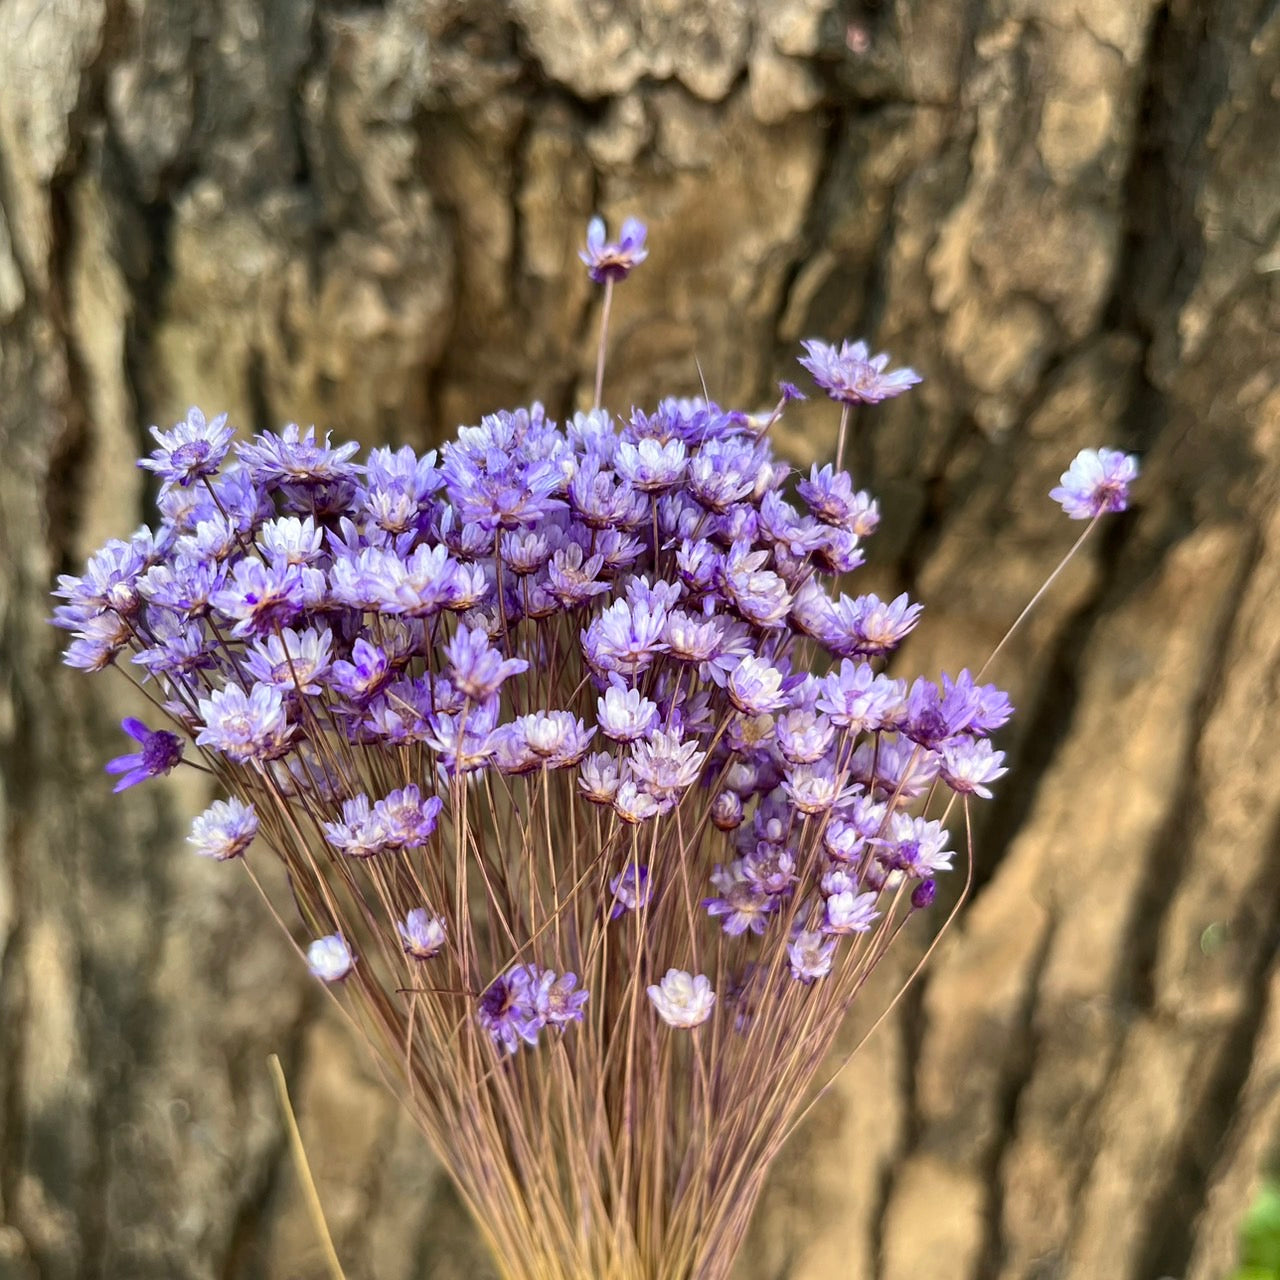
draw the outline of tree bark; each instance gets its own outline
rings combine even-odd
[[[1014,770],[977,827],[973,897],[923,974],[855,1058],[780,1164],[741,1267],[742,1280],[1221,1278],[1280,1109],[1280,779],[1272,746],[1280,692],[1280,97],[1280,11],[1265,0],[706,1],[464,0],[4,0],[0,5],[0,804],[5,856],[0,868],[0,1277],[320,1277],[320,1254],[295,1190],[264,1060],[281,1051],[339,1250],[353,1280],[490,1275],[456,1201],[341,1029],[328,1019],[242,876],[183,855],[182,827],[202,796],[190,783],[112,797],[100,772],[131,704],[122,682],[65,671],[47,617],[53,577],[144,518],[146,425],[172,423],[193,402],[252,432],[297,419],[371,442],[434,441],[486,411],[542,398],[557,415],[590,400],[597,297],[574,256],[591,212],[648,219],[652,256],[618,294],[605,399],[616,408],[699,389],[751,409],[771,402],[804,337],[871,336],[927,381],[858,424],[853,463],[885,507],[867,588],[907,587],[929,607],[904,669],[979,664],[1073,536],[1044,493],[1079,447],[1108,443],[1144,454],[1139,509],[1114,521],[1000,661],[1020,713],[1004,741]],[[837,413],[818,398],[788,415],[781,445],[800,463],[831,454]],[[861,1006],[850,1048],[904,979],[926,940],[913,940]]]

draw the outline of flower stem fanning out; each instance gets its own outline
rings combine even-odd
[[[820,1091],[814,1085],[851,1003],[896,938],[932,906],[960,848],[945,823],[954,805],[964,817],[1007,770],[989,740],[1012,714],[1006,695],[977,674],[910,679],[885,667],[923,615],[913,600],[842,591],[880,517],[877,501],[837,468],[817,468],[792,488],[769,431],[797,394],[788,385],[767,417],[675,396],[619,421],[602,404],[603,328],[593,410],[557,425],[540,405],[490,414],[435,453],[356,449],[295,425],[235,444],[197,411],[158,441],[159,526],[102,548],[81,576],[60,578],[54,621],[72,633],[66,661],[85,670],[136,670],[171,727],[123,724],[141,749],[109,763],[120,790],[173,769],[188,743],[228,795],[195,820],[189,842],[200,855],[241,865],[310,968],[366,1036],[387,1077],[481,1219],[505,1280],[725,1280],[770,1160]],[[896,395],[920,379],[855,345],[808,344],[807,365],[844,410]],[[1102,453],[1064,478],[1069,513],[1118,509],[1136,472]],[[582,258],[606,295],[645,257],[643,226],[630,222],[613,246],[594,223]],[[254,839],[284,864],[280,900],[245,855]]]

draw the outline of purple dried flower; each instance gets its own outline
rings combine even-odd
[[[814,764],[791,765],[787,768],[782,786],[791,803],[801,814],[812,815],[823,813],[850,797],[847,773],[837,771],[834,765],[824,760]]]
[[[835,739],[836,724],[833,720],[816,712],[795,710],[780,717],[776,725],[776,733],[779,750],[784,758],[791,764],[812,764],[822,759],[827,753]]]
[[[875,892],[857,893],[851,890],[846,890],[831,895],[826,899],[823,932],[829,935],[842,935],[867,932],[878,917],[875,907],[877,896]]]
[[[797,488],[798,495],[804,499],[813,515],[826,525],[838,527],[860,537],[870,536],[879,523],[878,503],[865,491],[854,491],[851,478],[847,472],[836,471],[830,463],[820,468],[814,463],[808,480],[800,482]]]
[[[321,692],[320,678],[329,670],[331,660],[332,636],[329,630],[306,629],[300,632],[286,628],[254,644],[245,657],[245,670],[256,680],[287,692],[300,692],[313,697]]]
[[[608,737],[618,742],[628,743],[647,736],[658,726],[658,706],[635,689],[631,689],[615,674],[610,680],[610,686],[597,701],[597,720],[600,730]]]
[[[486,631],[480,627],[472,627],[464,624],[460,626],[445,649],[453,685],[469,699],[482,700],[496,693],[506,680],[527,670],[530,663],[523,659],[504,659],[499,651],[493,647]]]
[[[730,701],[739,711],[752,716],[765,715],[786,707],[788,699],[784,689],[782,673],[769,663],[757,657],[746,657],[739,662],[729,674],[725,687]]]
[[[234,435],[234,428],[227,426],[227,414],[222,414],[207,422],[200,409],[192,406],[186,417],[167,432],[153,425],[149,431],[159,446],[147,459],[140,461],[138,465],[153,472],[166,484],[189,487],[199,478],[215,475],[226,456]]]
[[[793,977],[798,981],[809,983],[827,976],[830,972],[836,947],[836,938],[824,936],[821,932],[800,930],[788,945],[787,951]]]
[[[368,858],[386,850],[391,844],[391,835],[381,815],[375,814],[367,796],[362,794],[343,802],[341,822],[322,822],[327,841],[347,857]]]
[[[571,1022],[583,1020],[585,1007],[589,999],[589,991],[578,988],[578,976],[572,972],[566,972],[558,976],[552,969],[540,970],[530,964],[532,1004],[536,1012],[549,1026],[564,1030]]]
[[[768,559],[768,552],[752,550],[750,543],[735,542],[726,554],[717,574],[717,583],[727,599],[747,622],[763,628],[782,627],[792,603],[792,597],[783,580],[774,572],[763,567]]]
[[[647,988],[647,993],[659,1016],[667,1025],[677,1028],[692,1028],[702,1024],[710,1017],[716,998],[708,978],[704,974],[694,975],[673,968],[668,970],[659,985],[652,985]]]
[[[209,747],[238,763],[272,760],[284,755],[289,749],[293,734],[281,691],[258,681],[247,695],[239,685],[229,685],[213,691],[208,698],[198,700],[198,710],[204,725],[196,737],[196,744]]]
[[[708,753],[699,749],[697,738],[685,742],[681,730],[659,731],[654,732],[648,740],[639,740],[632,744],[630,762],[633,773],[651,794],[660,799],[678,800],[679,796],[697,781]]]
[[[911,602],[904,592],[890,602],[882,602],[874,593],[852,598],[843,595],[835,604],[835,617],[842,636],[840,647],[843,656],[861,655],[874,656],[890,652],[917,625],[923,606]]]
[[[625,676],[635,676],[649,667],[657,655],[668,647],[661,640],[667,612],[660,603],[638,602],[634,604],[627,600],[616,600],[593,619],[581,636],[584,654],[591,666],[602,673],[616,672]]]
[[[660,816],[671,803],[659,798],[644,790],[631,777],[624,777],[614,792],[611,803],[615,813],[624,822],[633,826]]]
[[[972,794],[989,800],[992,794],[987,784],[1005,775],[1007,771],[1002,765],[1005,753],[993,750],[987,739],[973,739],[962,737],[942,745],[939,751],[940,761],[939,774],[952,790],[961,794]]]
[[[518,966],[508,974],[496,978],[480,996],[477,1018],[480,1026],[487,1031],[494,1043],[508,1054],[515,1054],[523,1044],[535,1045],[545,1020],[536,1010],[529,970],[524,966]]]
[[[140,530],[131,541],[111,540],[90,558],[82,578],[60,575],[55,595],[69,602],[72,613],[61,607],[55,611],[55,623],[68,629],[76,629],[94,613],[109,609],[124,617],[134,616],[140,606],[140,580],[155,561],[156,553],[149,530]]]
[[[687,448],[682,440],[661,441],[647,438],[634,443],[624,440],[618,444],[614,465],[618,474],[631,484],[635,490],[647,493],[659,492],[668,489],[680,480],[687,468]]]
[[[582,720],[567,711],[543,711],[520,717],[514,723],[519,727],[530,750],[550,768],[561,768],[579,763],[585,755],[596,730],[586,728]]]
[[[112,789],[117,793],[155,777],[167,774],[182,760],[184,742],[175,734],[166,730],[151,730],[143,722],[128,716],[121,723],[121,727],[141,745],[141,750],[114,758],[106,764],[105,771],[112,775],[122,775]]]
[[[315,427],[310,425],[304,433],[298,424],[288,424],[278,433],[263,433],[255,437],[257,444],[237,444],[238,458],[255,485],[270,487],[288,483],[311,485],[355,480],[358,473],[349,460],[360,448],[356,441],[331,448],[329,432],[321,442],[317,440]]]
[[[747,875],[741,862],[735,862],[727,868],[718,866],[710,878],[718,893],[703,899],[702,905],[711,917],[723,917],[723,931],[730,936],[738,936],[748,931],[757,934],[762,934],[768,922],[768,916],[778,907],[775,897],[765,891]]]
[[[626,912],[640,909],[648,905],[650,898],[650,878],[647,866],[630,864],[620,873],[614,876],[610,882],[610,892],[614,896],[609,919],[616,919]]]
[[[950,870],[954,853],[945,848],[950,835],[940,822],[912,816],[899,810],[892,813],[885,836],[871,838],[870,843],[880,849],[880,860],[889,870],[899,870],[913,877],[929,877],[941,870]]]
[[[926,909],[931,906],[936,897],[937,887],[936,881],[932,879],[924,879],[915,886],[911,895],[911,904],[913,909],[920,910]]]
[[[846,403],[876,403],[898,395],[923,380],[913,369],[905,368],[885,373],[890,357],[884,353],[871,357],[866,342],[842,342],[839,348],[815,339],[801,342],[807,354],[798,361],[831,398]]]
[[[415,908],[408,912],[403,922],[397,920],[396,925],[405,953],[417,960],[427,960],[433,958],[444,946],[446,939],[446,922],[440,917],[434,915],[424,908]]]
[[[867,662],[856,663],[847,659],[841,662],[839,670],[825,676],[816,709],[829,716],[833,725],[856,733],[870,732],[894,725],[903,708],[907,692],[905,683],[876,672]]]
[[[618,242],[606,242],[606,224],[598,215],[589,221],[585,249],[579,251],[579,257],[588,268],[588,274],[595,283],[625,280],[632,270],[649,255],[645,245],[647,230],[643,222],[633,217],[627,218],[623,223]]]
[[[308,966],[312,974],[326,983],[334,983],[346,978],[351,972],[355,963],[355,957],[343,937],[339,934],[324,937],[312,942],[307,951]]]
[[[1065,513],[1072,519],[1091,519],[1107,512],[1118,513],[1127,509],[1129,485],[1139,476],[1139,463],[1136,456],[1121,451],[1103,448],[1098,450],[1086,449],[1079,452],[1068,469],[1060,478],[1060,485],[1051,490],[1049,496],[1061,505]]]
[[[190,835],[186,838],[197,854],[223,861],[242,856],[252,843],[258,831],[258,820],[253,806],[231,796],[228,800],[217,800],[193,821]]]
[[[598,752],[587,756],[581,764],[578,786],[584,797],[593,803],[601,805],[611,805],[623,780],[622,773],[616,760],[608,752]]]
[[[335,662],[330,671],[330,685],[336,694],[356,704],[365,703],[377,694],[393,675],[388,653],[360,636],[354,643],[350,661],[340,660]]]
[[[323,599],[326,585],[323,573],[316,569],[284,562],[267,565],[256,557],[247,557],[234,564],[230,578],[223,587],[211,593],[210,601],[217,611],[236,622],[231,634],[239,638],[267,635],[279,628],[290,624],[307,609],[315,607]]]
[[[435,830],[444,802],[437,796],[423,797],[417,785],[411,784],[402,789],[393,791],[373,806],[372,820],[381,826],[386,836],[386,847],[391,849],[420,848],[427,844]]]

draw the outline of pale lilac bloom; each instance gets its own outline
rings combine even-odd
[[[1091,519],[1104,513],[1122,512],[1127,508],[1129,486],[1139,475],[1139,463],[1136,456],[1117,450],[1103,448],[1080,451],[1049,496],[1060,504],[1071,519]]]
[[[218,800],[192,821],[191,834],[186,838],[197,854],[223,861],[242,856],[252,843],[258,831],[258,820],[253,807],[233,796],[226,800]]]
[[[588,274],[595,283],[624,280],[649,254],[645,244],[647,230],[645,224],[637,218],[629,217],[623,222],[618,242],[606,242],[606,224],[598,215],[589,221],[585,249],[579,250],[579,257],[588,268]]]
[[[529,748],[551,768],[558,768],[576,764],[581,761],[596,730],[586,728],[582,721],[567,711],[542,711],[517,718],[514,723],[519,727]]]
[[[885,793],[911,800],[924,794],[937,776],[939,759],[935,752],[925,750],[904,737],[883,735],[878,742],[864,741],[859,745],[849,763],[850,778],[869,787],[873,784]],[[872,778],[873,765],[876,773]]]
[[[831,718],[812,711],[793,710],[780,717],[776,725],[776,735],[779,749],[786,760],[793,764],[814,764],[825,756],[835,740],[836,725]]]
[[[954,852],[946,848],[950,833],[937,821],[913,816],[899,810],[891,814],[887,831],[883,837],[873,837],[870,842],[880,849],[880,860],[888,869],[901,871],[913,877],[929,877],[942,870],[951,870]]]
[[[649,904],[651,890],[649,873],[647,866],[632,863],[610,880],[610,891],[613,896],[613,904],[610,911],[610,919],[616,919],[626,912],[641,909]]]
[[[332,634],[327,628],[320,630],[308,628],[299,632],[291,628],[285,628],[255,643],[245,656],[246,671],[256,680],[287,692],[297,692],[314,696],[322,691],[320,680],[327,672],[331,664]]]
[[[766,895],[779,896],[790,892],[797,879],[795,856],[790,848],[766,841],[759,841],[754,850],[746,854],[741,860],[741,873],[753,886]]]
[[[323,532],[309,515],[304,520],[292,515],[268,521],[258,530],[258,542],[270,564],[314,564],[322,554]]]
[[[140,461],[138,465],[153,472],[165,483],[187,488],[199,479],[216,474],[228,451],[234,435],[234,428],[227,426],[227,414],[221,414],[208,422],[200,409],[193,406],[188,411],[186,418],[166,432],[153,425],[149,431],[159,446],[148,458]]]
[[[629,689],[618,677],[613,676],[609,687],[597,701],[597,722],[600,729],[606,736],[616,741],[628,743],[647,736],[658,726],[658,706],[635,689]]]
[[[686,742],[678,729],[668,732],[659,730],[654,732],[648,740],[639,740],[632,744],[630,762],[632,772],[652,795],[675,800],[698,779],[707,754],[699,749],[696,737]]]
[[[570,1023],[583,1020],[585,1007],[589,999],[589,991],[578,988],[578,976],[570,971],[559,975],[551,969],[539,970],[535,965],[528,965],[527,970],[530,975],[531,1003],[536,1013],[549,1026],[564,1030]]]
[[[907,691],[905,683],[877,672],[866,662],[841,661],[839,670],[828,674],[823,681],[822,692],[817,701],[818,710],[828,715],[833,724],[855,733],[870,732],[892,725],[903,708]]]
[[[876,403],[900,394],[923,380],[913,369],[907,368],[886,372],[890,357],[886,352],[871,357],[865,341],[843,342],[839,348],[816,339],[802,341],[807,354],[798,361],[831,398],[848,403]]]
[[[781,709],[787,705],[787,694],[783,690],[783,674],[769,663],[757,657],[746,657],[730,672],[725,687],[730,700],[737,709],[747,715],[764,715]]]
[[[661,1019],[670,1026],[677,1028],[692,1028],[702,1024],[710,1017],[716,998],[706,975],[694,975],[673,968],[668,970],[660,983],[647,987],[647,993]]]
[[[212,692],[208,699],[199,699],[198,710],[204,726],[196,737],[197,745],[210,747],[237,763],[274,760],[288,752],[294,734],[280,690],[257,681],[247,695],[239,685],[230,685]]]
[[[392,842],[392,836],[382,815],[375,812],[367,795],[362,794],[343,802],[341,822],[326,821],[321,824],[328,842],[346,856],[356,858],[369,858],[388,849]]]
[[[414,959],[425,960],[433,958],[444,946],[446,939],[446,921],[423,908],[415,908],[408,912],[403,922],[397,921],[396,926],[405,952]]]
[[[904,592],[890,602],[882,602],[876,595],[870,593],[853,599],[843,595],[834,605],[836,621],[846,637],[850,650],[857,654],[873,656],[885,653],[896,647],[917,625],[923,606],[911,602]]]
[[[614,811],[620,819],[630,825],[636,825],[657,817],[670,807],[669,803],[640,788],[632,778],[628,777],[622,780],[616,789],[611,801]]]
[[[827,976],[830,972],[836,947],[836,939],[817,931],[800,930],[787,946],[792,976],[798,981],[809,983]]]
[[[776,896],[766,892],[747,875],[741,862],[735,862],[726,868],[717,866],[710,879],[718,894],[703,899],[702,904],[711,917],[723,917],[722,924],[725,933],[731,936],[738,936],[748,931],[757,934],[762,934],[768,922],[768,917],[777,907]]]
[[[597,670],[605,673],[616,672],[628,676],[635,676],[649,667],[657,655],[668,647],[661,639],[667,615],[667,609],[659,603],[639,602],[635,604],[621,598],[605,608],[581,634],[584,653],[589,663]]]
[[[874,910],[877,897],[874,891],[860,894],[850,891],[845,891],[830,896],[825,901],[825,914],[822,928],[824,933],[838,936],[869,931],[879,913]]]
[[[462,623],[445,648],[445,656],[448,662],[453,685],[468,698],[480,700],[495,694],[506,680],[527,670],[529,665],[526,659],[506,658],[492,645],[486,630],[478,626],[474,627]]]
[[[355,958],[348,945],[341,935],[335,934],[318,939],[310,944],[307,951],[307,963],[312,974],[326,983],[335,983],[347,977],[354,967]]]
[[[372,819],[385,830],[387,847],[392,849],[425,847],[434,832],[443,806],[442,800],[437,796],[423,797],[417,784],[412,784],[392,792],[373,806]]]
[[[530,971],[527,966],[518,966],[506,974],[495,979],[480,997],[477,1021],[489,1034],[495,1045],[509,1054],[515,1054],[522,1044],[535,1045],[546,1020],[536,1009]]]
[[[616,471],[637,490],[643,492],[654,492],[669,488],[680,480],[687,466],[687,448],[681,440],[660,441],[642,438],[637,444],[624,440],[618,443],[614,464]]]
[[[782,786],[792,804],[803,814],[816,815],[829,810],[851,795],[847,771],[837,772],[833,765],[824,760],[814,764],[789,765],[784,775]]]
[[[611,805],[623,780],[623,774],[617,761],[607,752],[598,752],[587,756],[581,764],[578,786],[584,797],[593,803],[601,805]]]
[[[1005,756],[1003,752],[993,750],[988,740],[961,737],[943,745],[939,751],[939,774],[953,791],[989,799],[992,793],[987,785],[1005,775],[1008,770],[1002,766]]]
[[[797,494],[806,501],[812,514],[825,524],[842,528],[858,536],[869,536],[877,527],[879,520],[878,504],[867,492],[854,490],[852,479],[847,472],[835,470],[831,463],[820,467],[815,463],[807,480],[801,481],[797,487]]]

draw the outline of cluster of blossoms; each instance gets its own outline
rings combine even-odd
[[[142,463],[159,479],[159,523],[98,551],[82,576],[60,578],[56,622],[73,632],[66,661],[85,670],[134,667],[169,726],[124,725],[141,749],[108,765],[122,788],[172,770],[189,740],[231,794],[196,819],[190,841],[201,855],[238,860],[259,835],[284,859],[311,941],[305,957],[320,980],[354,986],[396,1043],[434,1033],[433,1062],[469,1026],[502,1058],[538,1044],[543,1030],[587,1032],[602,1093],[619,1087],[609,1036],[718,1023],[748,1041],[767,1007],[801,1025],[821,993],[832,1026],[907,914],[929,908],[956,854],[939,808],[989,795],[1006,768],[989,738],[1012,714],[1006,695],[968,672],[908,680],[888,672],[887,659],[921,619],[918,603],[843,590],[880,518],[877,501],[830,464],[797,476],[773,454],[768,430],[798,393],[786,383],[773,413],[753,417],[704,400],[671,398],[619,418],[597,406],[559,425],[537,404],[463,427],[441,453],[358,448],[292,425],[247,442],[193,408]],[[806,368],[841,404],[878,402],[920,381],[859,344],[807,343]],[[1133,460],[1105,451],[1080,455],[1056,493],[1071,516],[1123,508]],[[584,257],[594,279],[613,284],[645,258],[644,227],[634,223],[613,246],[593,223]]]

